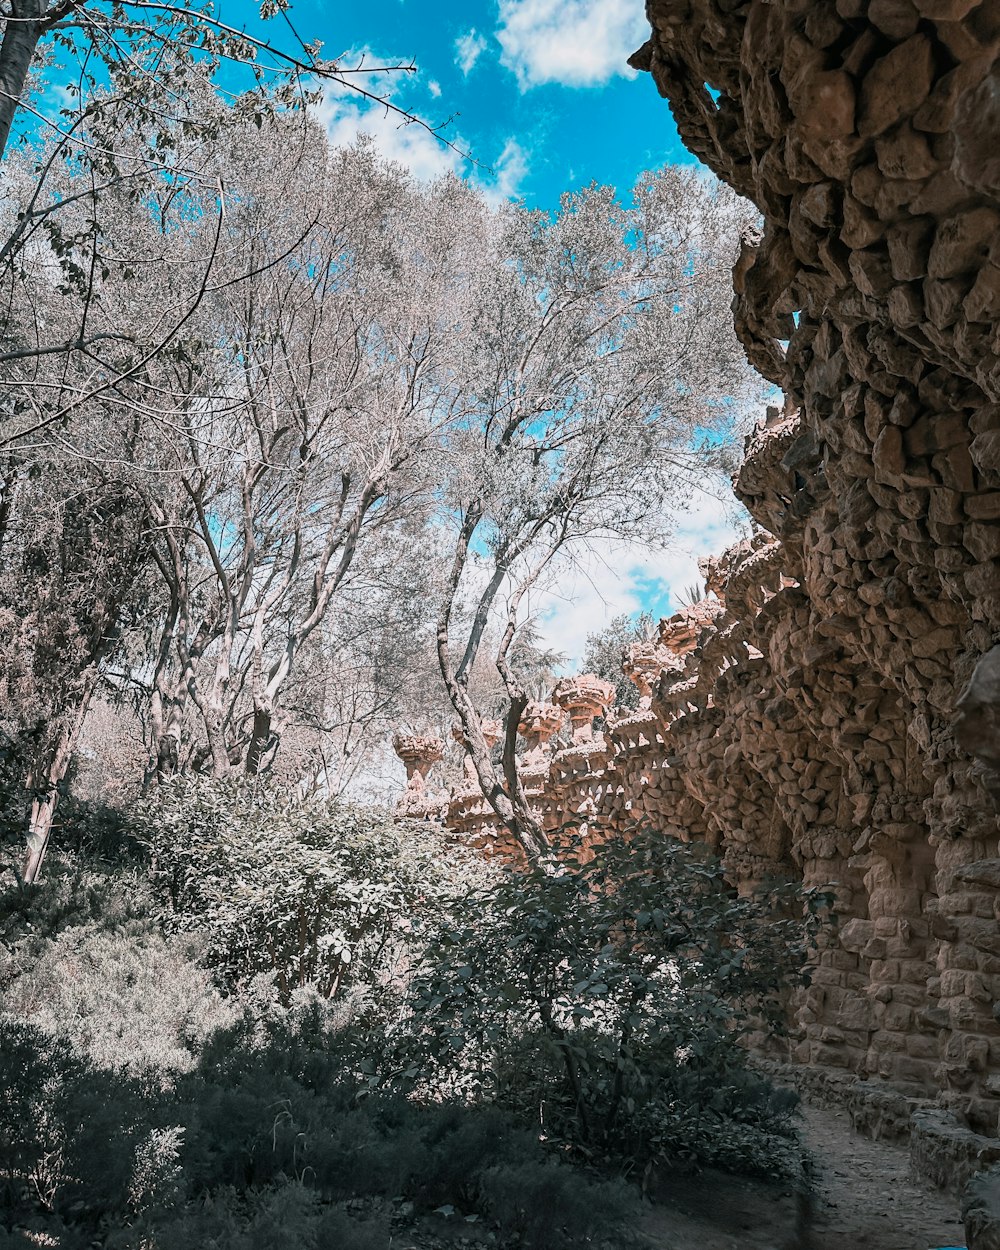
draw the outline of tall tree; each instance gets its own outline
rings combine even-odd
[[[213,327],[199,345],[198,391],[190,394],[167,451],[173,477],[152,476],[150,490],[167,488],[168,499],[149,501],[163,543],[156,556],[171,602],[157,664],[157,698],[176,707],[189,694],[203,716],[213,772],[224,773],[240,758],[249,773],[258,772],[271,740],[274,718],[301,651],[321,627],[334,599],[352,580],[358,555],[373,543],[392,542],[429,508],[433,487],[432,448],[449,416],[438,414],[422,380],[427,361],[420,339],[421,291],[428,275],[399,242],[400,220],[414,191],[403,171],[386,166],[364,147],[333,153],[317,131],[290,161],[280,124],[263,135],[275,145],[270,160],[260,161],[260,146],[235,146],[226,173],[237,203],[226,224],[225,251],[256,270],[252,281],[221,282],[207,317]],[[300,194],[279,194],[291,182]],[[201,605],[192,608],[197,583]]]
[[[582,672],[591,673],[613,684],[616,689],[616,705],[635,709],[640,701],[637,687],[623,672],[623,661],[626,649],[630,644],[651,639],[654,635],[654,623],[652,615],[647,612],[641,612],[636,617],[625,613],[615,616],[603,629],[587,634],[586,648],[581,665]]]
[[[61,790],[103,667],[118,646],[120,615],[145,564],[148,533],[141,502],[127,477],[95,459],[53,451],[19,482],[17,506],[0,567],[0,718],[8,735],[21,743],[26,766],[26,852],[23,873],[27,883],[39,878]]]
[[[0,226],[0,376],[17,405],[0,436],[0,447],[63,422],[93,398],[135,383],[147,358],[124,326],[100,329],[93,314],[101,275],[114,268],[127,277],[132,268],[105,245],[106,217],[123,193],[138,201],[167,189],[182,200],[205,176],[205,163],[177,135],[200,135],[209,146],[223,128],[241,120],[260,126],[267,117],[298,118],[306,128],[305,108],[327,85],[352,92],[396,114],[401,123],[421,126],[448,143],[439,129],[396,105],[378,85],[414,69],[413,64],[351,64],[322,57],[320,44],[301,41],[288,17],[288,0],[262,0],[260,16],[275,20],[275,38],[256,38],[221,21],[210,2],[175,4],[152,0],[12,0],[0,17],[0,159],[5,158],[7,218]],[[55,327],[34,316],[22,276],[41,248],[67,292],[64,313]],[[209,247],[201,258],[200,283],[161,325],[158,348],[177,342],[211,282],[217,251]],[[38,390],[37,364],[53,356],[70,363],[73,383],[53,394]],[[78,176],[70,200],[58,191],[67,168]],[[215,213],[225,212],[225,188],[219,184]],[[70,221],[80,203],[86,208],[84,225]]]
[[[363,146],[335,152],[314,124],[279,112],[258,122],[225,106],[206,89],[196,107],[216,119],[211,137],[180,114],[171,129],[170,158],[186,178],[102,186],[100,223],[92,219],[93,168],[64,161],[51,174],[60,225],[19,252],[17,285],[43,332],[65,343],[84,307],[88,349],[31,354],[1,416],[14,434],[0,472],[0,558],[10,579],[0,598],[12,624],[29,615],[26,536],[47,476],[61,535],[82,534],[64,577],[79,588],[66,600],[79,641],[73,663],[52,669],[47,720],[72,725],[116,648],[121,681],[147,688],[153,776],[186,767],[258,772],[288,729],[351,741],[356,717],[370,725],[407,698],[403,682],[370,678],[386,634],[372,624],[352,628],[359,593],[375,605],[403,585],[414,606],[401,616],[417,642],[434,598],[436,659],[488,800],[536,859],[546,850],[516,777],[516,725],[529,695],[524,624],[533,590],[559,558],[595,540],[662,536],[687,481],[715,457],[752,382],[727,322],[728,273],[742,210],[691,172],[669,170],[643,178],[628,205],[600,186],[566,198],[552,217],[515,206],[494,207],[471,185],[451,176],[422,185]],[[494,765],[483,734],[477,682],[488,651],[504,690],[508,715],[502,765]],[[43,751],[32,789],[50,794],[75,740],[71,727]],[[149,139],[136,126],[115,136],[116,152],[143,169]],[[70,505],[74,471],[91,499],[79,517]],[[32,169],[12,160],[9,175],[31,184]],[[122,651],[124,622],[143,626]],[[65,592],[47,570],[53,603]]]
[[[176,106],[227,63],[246,70],[237,91],[246,91],[241,107],[254,116],[273,102],[276,87],[280,103],[289,104],[305,96],[320,82],[334,83],[382,105],[406,121],[434,129],[371,88],[373,78],[413,70],[413,64],[371,65],[322,57],[320,43],[301,40],[289,18],[289,0],[262,0],[258,7],[261,19],[273,20],[278,29],[274,38],[258,38],[221,20],[210,3],[173,4],[157,0],[12,0],[0,19],[0,159],[4,154],[19,111],[31,113],[40,123],[67,136],[87,111],[114,115],[124,105],[146,119],[151,135],[158,135],[164,120],[164,103]],[[31,91],[31,70],[42,61],[47,61],[48,80],[63,88],[70,101],[55,120]]]
[[[438,651],[442,674],[461,720],[483,793],[533,859],[544,855],[545,841],[521,790],[515,765],[516,728],[529,694],[508,661],[529,593],[557,558],[596,540],[662,538],[686,489],[718,456],[725,434],[756,386],[729,326],[727,287],[744,210],[728,193],[712,188],[693,171],[668,168],[640,179],[628,204],[619,202],[610,188],[594,186],[564,199],[552,217],[515,208],[472,216],[466,230],[476,258],[462,278],[470,293],[461,382],[446,381],[477,397],[477,411],[444,487],[455,538],[451,575],[438,618]],[[504,623],[494,657],[509,699],[502,768],[493,765],[466,682],[490,622],[498,610]],[[456,621],[455,602],[471,578],[477,586],[474,609],[466,621]]]

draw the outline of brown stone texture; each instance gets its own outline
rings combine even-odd
[[[800,1064],[889,1088],[893,1099],[932,1100],[967,1130],[994,1138],[1000,1112],[1000,649],[1000,0],[648,0],[652,36],[631,62],[651,74],[691,152],[762,211],[763,229],[744,241],[734,272],[734,321],[750,360],[786,397],[751,437],[735,490],[761,529],[753,540],[704,565],[710,598],[661,624],[659,638],[631,658],[643,705],[592,734],[585,718],[602,705],[596,691],[572,704],[575,742],[555,752],[544,778],[535,752],[533,789],[546,828],[582,820],[595,835],[619,836],[632,820],[652,820],[669,836],[704,839],[717,848],[739,889],[779,877],[834,887],[839,924],[818,955],[811,985],[797,1006],[791,1056]],[[916,1140],[945,1140],[928,1118]]]
[[[751,361],[786,393],[785,408],[751,439],[736,491],[767,535],[731,569],[724,593],[726,613],[699,641],[688,690],[665,680],[656,701],[670,766],[702,806],[703,821],[739,883],[792,872],[810,884],[836,882],[839,925],[799,1009],[795,1059],[890,1081],[905,1093],[932,1095],[979,1131],[995,1135],[1000,1101],[1000,926],[1000,867],[996,811],[1000,682],[1000,301],[1000,0],[649,0],[652,37],[632,62],[651,72],[687,146],[723,179],[758,205],[765,221],[760,237],[745,242],[734,276],[736,325]]]

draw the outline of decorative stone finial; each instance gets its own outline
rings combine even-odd
[[[417,783],[409,787],[422,790],[426,780],[426,776],[433,764],[443,759],[443,741],[435,735],[402,734],[397,732],[392,738],[393,750],[405,765],[408,783]]]
[[[545,757],[545,745],[558,731],[564,719],[564,713],[557,704],[534,701],[526,705],[517,730],[527,742],[529,748],[524,763],[531,765],[543,764]]]
[[[697,562],[700,575],[705,584],[707,593],[712,594],[724,604],[725,600],[725,587],[729,570],[725,556],[713,555],[705,557],[700,557]]]
[[[571,718],[573,742],[582,743],[593,739],[593,722],[596,716],[600,715],[613,705],[615,690],[613,685],[592,674],[584,674],[579,676],[561,679],[553,690],[553,699]]]
[[[393,749],[406,768],[407,780],[406,789],[397,806],[397,815],[415,818],[436,818],[442,803],[428,793],[426,782],[427,776],[432,766],[443,758],[444,745],[441,739],[434,735],[403,734],[398,732],[392,738]]]
[[[704,629],[715,625],[721,613],[720,605],[713,600],[703,599],[660,621],[659,628],[659,641],[662,646],[676,656],[685,656],[694,650]]]
[[[653,688],[663,669],[673,658],[673,654],[653,639],[634,643],[626,648],[623,657],[623,671],[638,689],[640,697],[639,705],[640,709],[648,709],[651,705]]]

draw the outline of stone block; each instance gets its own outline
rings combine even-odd
[[[903,118],[914,114],[929,94],[934,74],[933,51],[929,39],[924,34],[915,34],[878,60],[865,77],[861,87],[857,129],[862,137],[873,137],[886,131]]]
[[[972,322],[994,323],[1000,315],[1000,268],[991,262],[982,266],[970,291],[963,303],[962,309],[967,319]]]
[[[906,38],[916,32],[920,21],[920,15],[910,0],[872,0],[868,6],[867,19],[881,32],[897,40]]]
[[[963,307],[965,298],[971,288],[971,281],[954,279],[946,281],[929,278],[922,285],[923,306],[928,320],[937,328],[945,329],[953,325]]]
[[[984,474],[996,474],[1000,479],[1000,429],[988,429],[976,434],[970,445],[970,455],[977,468]]]
[[[934,226],[933,218],[928,217],[912,217],[889,227],[885,237],[890,259],[892,275],[897,282],[907,282],[924,277],[927,273],[927,265]]]
[[[903,123],[888,134],[877,139],[875,147],[878,167],[885,178],[911,181],[915,184],[926,178],[938,169],[941,163],[936,157],[926,136],[907,123]]]
[[[992,522],[1000,521],[1000,491],[966,496],[964,503],[966,513],[973,521]],[[1000,526],[994,531],[997,535],[997,547],[996,554],[1000,554]]]
[[[964,210],[945,219],[936,227],[928,258],[928,273],[931,278],[944,280],[978,269],[988,261],[1000,227],[1000,214],[994,209],[983,206]]]

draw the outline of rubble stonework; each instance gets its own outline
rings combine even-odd
[[[716,848],[736,888],[747,893],[770,881],[790,879],[834,892],[838,925],[817,954],[810,985],[796,1006],[790,1053],[795,1062],[877,1080],[918,1107],[930,1096],[978,1133],[997,1134],[1000,1107],[1000,1029],[993,1008],[1000,996],[1000,862],[996,813],[989,794],[996,780],[997,664],[1000,648],[983,653],[963,691],[955,681],[948,709],[910,700],[907,687],[875,664],[878,648],[864,649],[860,621],[874,624],[897,575],[859,585],[853,615],[843,594],[835,604],[812,601],[802,542],[787,542],[760,528],[752,538],[705,562],[712,594],[659,623],[658,638],[632,645],[622,665],[640,691],[640,707],[609,711],[603,732],[594,734],[593,719],[607,710],[612,688],[590,675],[562,680],[550,704],[528,705],[521,730],[530,747],[519,764],[543,826],[550,832],[572,823],[594,839],[623,836],[641,822],[683,841],[702,840]],[[758,520],[774,520],[782,498],[795,489],[787,461],[807,429],[802,414],[771,414],[750,437],[736,487]],[[448,806],[447,824],[476,844],[515,856],[510,838],[469,781]],[[951,653],[936,653],[936,664],[957,667],[968,658],[957,643]],[[547,744],[565,718],[567,745]],[[947,1135],[924,1154],[938,1159],[951,1137]],[[919,1140],[938,1142],[930,1128]]]
[[[456,721],[451,730],[453,739],[466,750],[463,782],[453,789],[443,813],[443,822],[448,829],[457,834],[468,844],[491,854],[503,855],[513,860],[520,860],[519,849],[507,830],[499,823],[491,806],[483,794],[461,724]],[[503,730],[499,721],[488,719],[482,722],[481,729],[486,746],[491,750],[501,740]]]
[[[786,396],[749,439],[735,491],[761,528],[753,539],[702,566],[710,598],[660,624],[660,674],[650,675],[648,646],[635,658],[643,704],[637,712],[610,716],[597,738],[581,720],[579,741],[555,754],[538,802],[546,828],[584,815],[591,831],[613,837],[635,819],[653,820],[667,835],[713,844],[741,890],[775,876],[835,887],[839,927],[822,952],[797,1016],[791,1054],[798,1063],[888,1090],[883,1102],[931,1100],[967,1130],[995,1139],[1000,1111],[1000,744],[1000,0],[649,0],[652,36],[631,62],[652,74],[690,151],[762,211],[763,231],[745,240],[734,273],[734,323],[752,364]],[[948,1154],[944,1134],[926,1117],[918,1137]]]
[[[761,547],[728,577],[726,612],[743,620],[744,658],[691,688],[703,701],[666,691],[663,710],[691,769],[734,875],[753,874],[770,864],[838,882],[841,931],[818,970],[803,1014],[796,1058],[891,1080],[907,1092],[935,1092],[973,1128],[995,1135],[1000,1104],[1000,957],[996,793],[1000,595],[1000,5],[998,0],[649,0],[651,38],[633,59],[667,98],[684,143],[717,174],[758,206],[765,220],[761,237],[746,240],[734,274],[736,328],[754,365],[785,392],[785,406],[751,442],[736,493],[779,545]],[[721,757],[696,746],[690,715],[703,721],[702,743],[727,744]],[[772,580],[755,577],[758,560]]]

